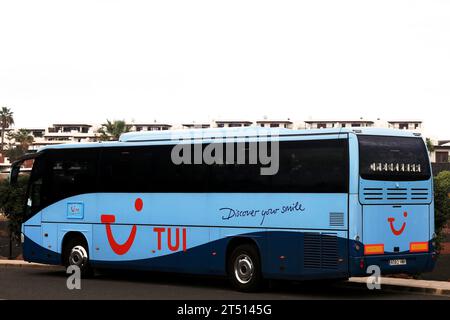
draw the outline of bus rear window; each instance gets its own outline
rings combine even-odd
[[[404,137],[374,136],[361,135],[358,137],[359,143],[360,165],[360,174],[363,179],[374,180],[401,181],[405,181],[426,180],[430,178],[430,166],[426,148],[422,138]]]

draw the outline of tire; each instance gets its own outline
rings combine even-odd
[[[229,279],[234,288],[243,292],[251,292],[260,291],[263,279],[262,278],[260,256],[259,258],[258,250],[253,244],[244,244],[238,246],[233,250],[228,258],[228,267],[227,265]]]
[[[65,244],[63,258],[64,259],[63,263],[66,268],[70,266],[74,265],[79,267],[83,278],[87,278],[93,276],[94,273],[89,260],[89,249],[87,244],[85,240],[79,237],[69,239],[67,243]]]

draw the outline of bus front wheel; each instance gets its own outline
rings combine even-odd
[[[257,248],[251,244],[238,245],[232,252],[228,260],[228,274],[233,287],[240,291],[249,292],[257,291],[261,286],[262,281],[261,266],[260,260]]]
[[[69,239],[64,249],[64,265],[66,268],[70,266],[76,266],[80,269],[82,277],[89,277],[93,275],[93,270],[90,265],[89,260],[89,253],[88,246],[85,240],[78,237],[74,237],[76,238]]]

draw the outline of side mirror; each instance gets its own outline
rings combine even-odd
[[[22,165],[24,161],[17,161],[12,164],[10,173],[9,178],[9,182],[11,186],[13,186],[17,185],[18,178],[20,171]]]

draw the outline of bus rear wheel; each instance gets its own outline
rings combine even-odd
[[[93,270],[90,265],[89,258],[89,254],[88,247],[85,240],[78,237],[74,237],[76,238],[69,239],[67,243],[64,248],[64,259],[63,263],[66,268],[70,266],[76,266],[80,269],[82,277],[89,277],[93,275]]]
[[[251,292],[258,291],[261,287],[262,281],[262,277],[260,260],[257,248],[251,244],[244,244],[236,247],[231,253],[228,259],[228,275],[233,286],[235,288],[240,291],[247,292]]]

